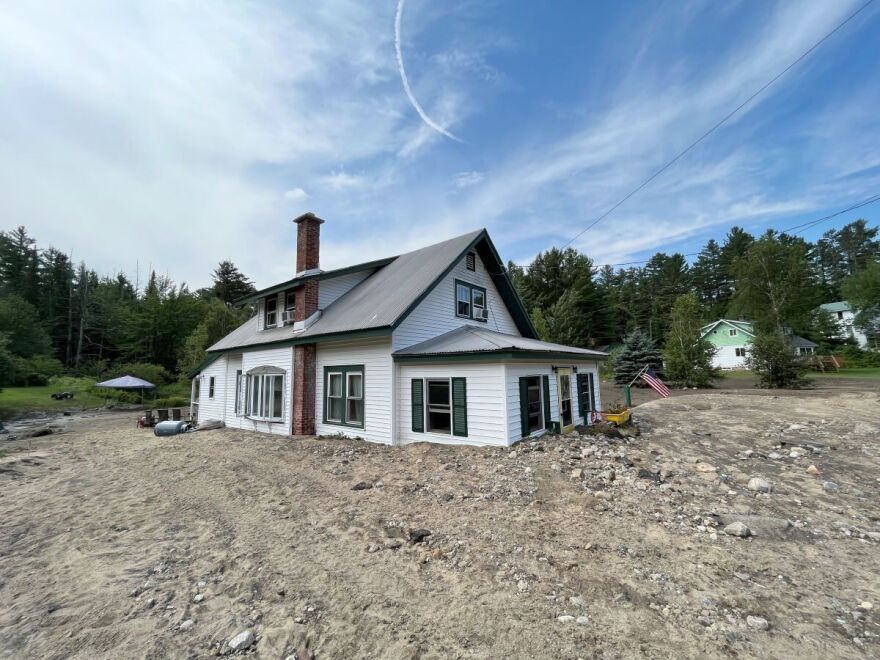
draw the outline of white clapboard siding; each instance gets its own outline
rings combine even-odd
[[[505,415],[504,366],[500,363],[464,362],[460,363],[418,364],[402,364],[398,366],[397,392],[398,400],[398,439],[401,444],[417,442],[430,442],[458,444],[507,446],[508,442]],[[413,432],[412,424],[411,380],[416,379],[466,377],[467,417],[468,436],[464,437],[426,432]],[[425,404],[427,407],[427,391],[425,391]]]
[[[230,354],[226,356],[227,363],[226,375],[225,412],[224,422],[227,426],[235,428],[253,428],[252,424],[241,415],[236,414],[235,406],[236,398],[236,372],[243,369],[243,358],[241,354]],[[247,426],[244,422],[248,422]]]
[[[393,364],[390,352],[390,341],[386,338],[353,343],[332,343],[318,344],[316,360],[316,433],[320,435],[330,435],[340,433],[348,437],[360,437],[372,442],[388,444],[392,444],[392,382]],[[324,367],[364,365],[364,393],[365,423],[363,429],[324,423]]]
[[[319,286],[319,309],[325,309],[336,300],[372,274],[375,270],[366,270],[346,274],[336,277],[321,280]]]
[[[271,422],[227,415],[226,421],[227,425],[249,430],[285,435],[289,435],[291,431],[291,397],[293,370],[293,347],[288,347],[244,352],[242,356],[241,368],[244,374],[255,367],[264,366],[272,366],[284,370],[284,409],[281,422]],[[234,406],[234,392],[230,390],[227,408]],[[234,389],[234,372],[231,368],[230,381]]]
[[[529,376],[548,376],[550,393],[550,416],[552,421],[560,421],[558,391],[558,374],[552,372],[553,364],[559,367],[577,367],[579,373],[585,373],[592,372],[594,376],[596,405],[597,409],[601,411],[600,383],[597,363],[591,362],[564,364],[560,363],[522,363],[508,362],[506,366],[506,379],[507,424],[509,432],[508,438],[510,443],[518,441],[522,435],[520,404],[519,378]],[[577,396],[577,383],[576,374],[570,373],[571,384],[573,424],[584,424],[584,418],[579,413],[579,408]],[[532,435],[540,435],[540,431]]]
[[[713,366],[723,369],[743,369],[746,367],[745,362],[745,356],[736,356],[736,349],[744,347],[727,346],[717,347],[712,359]]]
[[[508,334],[520,335],[518,328],[498,292],[481,259],[476,255],[476,271],[466,270],[466,259],[462,259],[445,278],[441,281],[394,331],[392,337],[392,346],[395,351],[427,340],[466,324],[473,325]],[[486,323],[459,317],[455,315],[455,279],[486,288],[489,317]]]
[[[204,369],[199,376],[199,398],[198,421],[202,422],[209,419],[224,420],[224,384],[226,369],[226,357],[222,356]],[[210,378],[214,378],[215,385],[214,390],[214,396],[210,397]]]

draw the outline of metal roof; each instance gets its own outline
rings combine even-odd
[[[150,389],[155,387],[155,385],[145,380],[129,375],[126,375],[95,384],[98,387],[124,389]]]
[[[820,305],[819,308],[832,313],[851,311],[851,307],[847,301],[840,301]]]
[[[796,335],[790,335],[788,339],[790,344],[795,347],[810,347],[815,348],[819,345],[807,339]]]
[[[607,353],[593,350],[573,347],[502,333],[484,328],[467,325],[448,332],[421,343],[396,351],[393,355],[397,357],[483,353],[533,352],[538,353],[564,353],[576,356],[590,357],[595,359],[607,357]]]

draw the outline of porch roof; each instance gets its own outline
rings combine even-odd
[[[484,328],[465,325],[426,341],[394,352],[392,356],[396,359],[463,356],[467,355],[526,358],[531,357],[540,358],[554,356],[570,359],[606,359],[607,353],[599,351],[568,346],[503,333]]]

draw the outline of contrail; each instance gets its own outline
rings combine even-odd
[[[401,21],[403,8],[405,0],[398,0],[395,22],[395,43],[396,55],[400,76],[407,96],[411,104],[417,112],[426,125],[445,136],[458,142],[462,142],[462,140],[432,120],[424,110],[415,97],[411,89],[404,66],[401,45]]]

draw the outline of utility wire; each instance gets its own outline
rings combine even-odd
[[[765,84],[693,142],[610,208],[562,246],[563,250],[570,245],[581,236],[605,218],[668,169],[719,128],[726,123],[741,110],[803,60],[826,41],[874,2],[874,0],[869,0],[835,27],[790,64]]]

